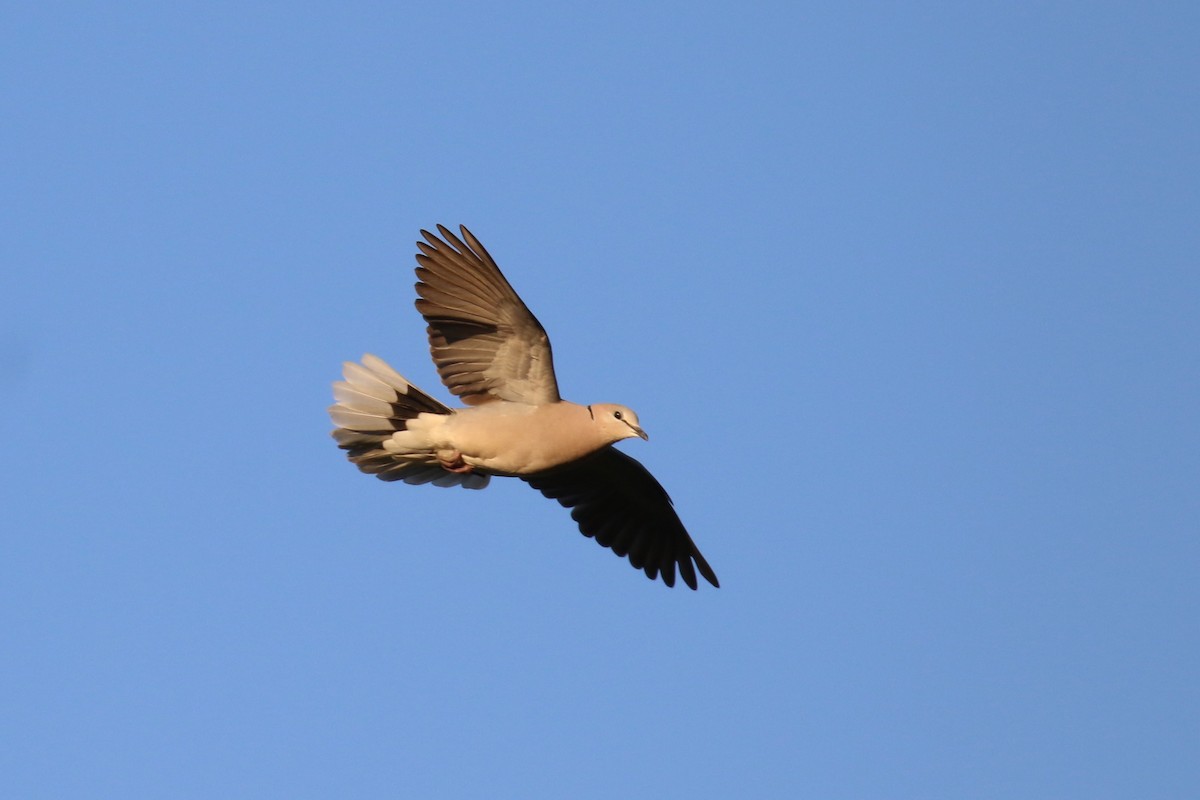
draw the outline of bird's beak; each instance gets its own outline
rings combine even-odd
[[[631,426],[634,432],[642,439],[648,441],[648,435],[642,428],[635,426]]]

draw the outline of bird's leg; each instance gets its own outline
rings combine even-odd
[[[473,473],[473,467],[465,463],[460,452],[456,450],[437,450],[437,456],[440,466],[447,471],[458,474]]]

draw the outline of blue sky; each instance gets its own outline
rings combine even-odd
[[[0,793],[7,797],[464,797],[1177,798],[1200,793],[1200,501],[1200,84],[1199,12],[1189,3],[734,4],[39,3],[1,10],[0,375],[4,527],[0,542]],[[666,591],[578,534],[564,510],[516,481],[474,492],[384,484],[357,473],[331,443],[325,409],[342,361],[373,351],[443,401],[413,300],[413,241],[436,222],[471,226],[550,333],[566,397],[635,407],[652,439],[621,445],[662,480],[723,587]]]

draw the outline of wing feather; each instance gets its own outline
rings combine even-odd
[[[431,354],[445,387],[469,405],[477,405],[496,399],[534,404],[554,403],[560,398],[554,373],[550,343],[544,329],[515,292],[484,247],[465,227],[460,227],[462,240],[442,225],[438,225],[439,236],[423,230],[424,242],[417,242],[417,309],[427,321]]]
[[[561,468],[522,478],[547,497],[572,510],[571,515],[584,535],[592,538],[618,555],[627,557],[631,564],[652,579],[660,576],[667,586],[674,586],[676,570],[690,588],[697,589],[696,571],[714,586],[719,586],[716,575],[701,554],[678,517],[665,490],[642,464],[610,445],[592,455]]]

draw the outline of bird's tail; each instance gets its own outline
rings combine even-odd
[[[387,481],[403,480],[408,483],[433,483],[440,486],[462,485],[467,488],[482,488],[488,484],[488,476],[476,473],[452,473],[442,468],[433,453],[423,447],[409,448],[402,447],[395,434],[408,430],[409,423],[424,414],[449,415],[452,410],[415,387],[380,358],[369,354],[362,356],[361,363],[344,362],[344,380],[332,384],[336,403],[327,410],[337,428],[331,433],[339,446],[359,469]]]

